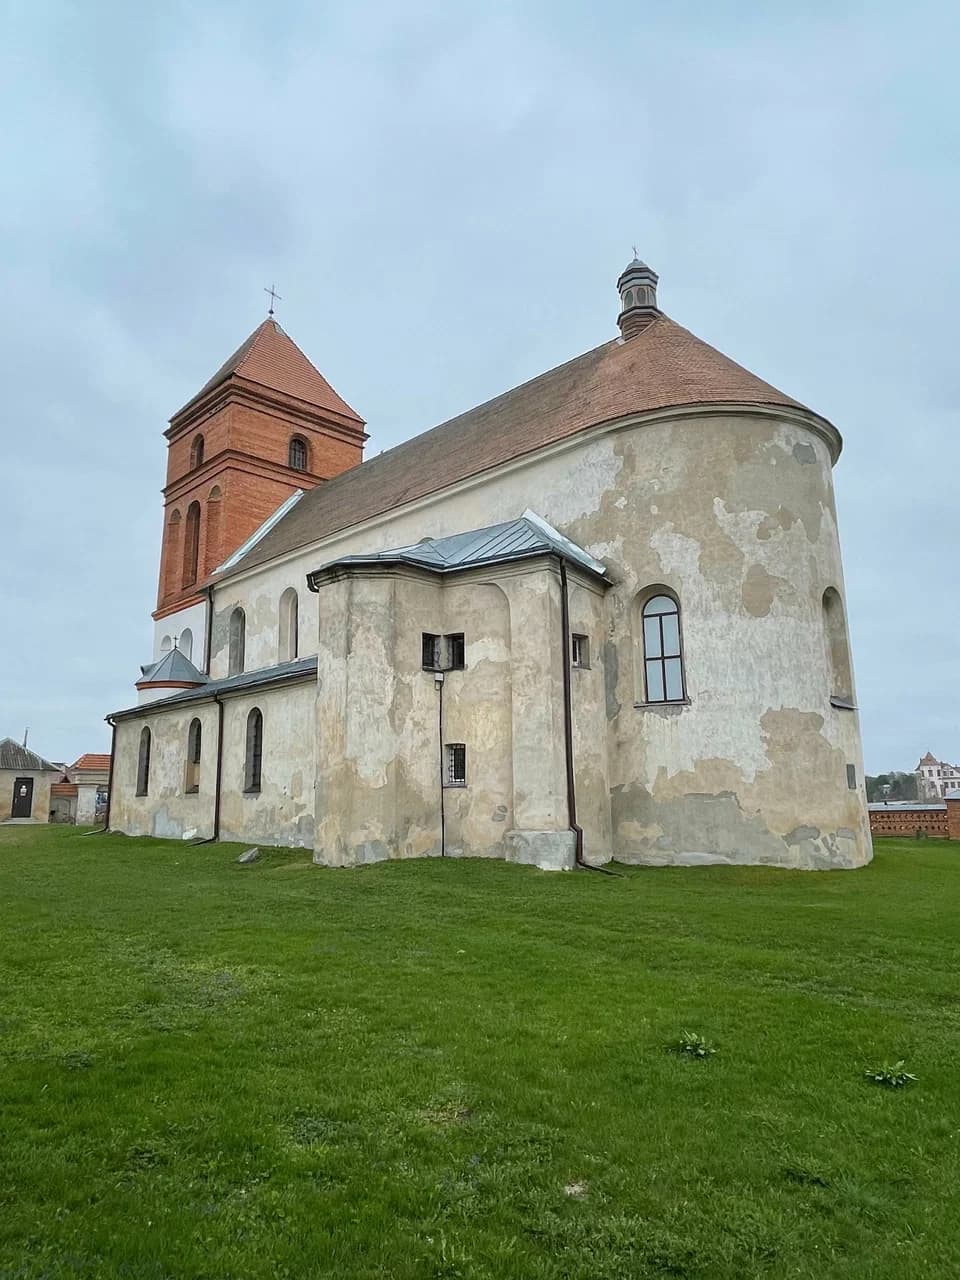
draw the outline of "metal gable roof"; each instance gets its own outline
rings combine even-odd
[[[579,546],[566,538],[535,512],[528,509],[521,518],[437,539],[427,538],[416,544],[374,553],[345,556],[327,564],[308,576],[308,582],[312,588],[317,578],[326,571],[337,566],[360,566],[399,562],[422,567],[443,575],[479,566],[497,564],[544,554],[555,554],[579,565],[593,575],[607,581],[604,565]]]
[[[57,772],[57,766],[19,743],[8,737],[0,740],[0,769],[9,770],[19,770],[31,772]]]

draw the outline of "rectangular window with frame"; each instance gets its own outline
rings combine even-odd
[[[465,642],[463,633],[445,635],[446,659],[446,670],[463,670],[465,665]]]
[[[586,635],[578,634],[573,634],[571,638],[571,651],[572,667],[586,669],[590,668],[589,651],[589,640]]]
[[[422,633],[422,669],[430,671],[438,670],[440,666],[440,636],[430,633]]]
[[[846,767],[846,771],[848,788],[852,790],[857,790],[857,776],[856,765],[847,763]]]
[[[466,746],[462,743],[448,743],[445,750],[446,762],[445,786],[466,786]]]

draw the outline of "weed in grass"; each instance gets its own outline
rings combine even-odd
[[[898,1089],[903,1088],[917,1081],[917,1076],[905,1070],[905,1060],[900,1060],[891,1065],[885,1064],[878,1067],[869,1068],[864,1071],[864,1078],[870,1082],[882,1087],[890,1089]]]
[[[674,1053],[700,1059],[707,1058],[717,1053],[717,1049],[700,1034],[692,1031],[683,1030],[678,1040],[669,1046],[670,1050]]]

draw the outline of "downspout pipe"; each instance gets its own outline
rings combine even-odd
[[[110,821],[113,792],[114,768],[116,740],[116,723],[112,716],[107,716],[106,721],[111,727],[111,742],[110,763],[108,777],[108,786],[107,805],[103,828],[96,828],[88,834],[107,834],[110,830]]]
[[[206,596],[206,612],[204,654],[204,672],[209,678],[211,663],[211,651],[213,620],[213,585],[208,585],[203,589]]]
[[[559,556],[561,596],[561,626],[564,720],[564,738],[569,829],[575,834],[575,866],[585,870],[589,870],[616,877],[619,873],[587,863],[583,856],[583,831],[577,821],[576,790],[574,759],[571,668],[572,664],[571,649],[572,645],[569,620],[569,596],[566,561],[565,557]]]
[[[575,865],[582,868],[586,865],[583,858],[583,832],[577,821],[572,714],[571,645],[569,619],[569,597],[566,562],[562,555],[559,560],[561,595],[562,670],[563,678],[564,736],[568,817],[569,829],[575,834]]]
[[[213,832],[210,837],[192,842],[193,846],[216,842],[220,839],[220,827],[222,778],[224,707],[223,702],[218,694],[213,693],[212,697],[217,706],[218,712],[217,745],[215,783]]]
[[[444,672],[437,670],[434,674],[435,687],[438,693],[439,781],[440,793],[439,811],[440,815],[440,857],[446,857],[445,838],[445,798],[444,775],[444,725],[443,716]]]

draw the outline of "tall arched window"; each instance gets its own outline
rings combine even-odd
[[[294,660],[298,655],[298,596],[296,590],[292,587],[285,590],[280,598],[279,613],[279,643],[278,658],[280,662]]]
[[[202,434],[199,434],[194,437],[191,447],[191,468],[195,469],[202,465],[204,458],[204,438]]]
[[[244,610],[238,605],[230,615],[229,631],[228,674],[233,675],[241,674],[244,670],[245,652],[245,617]]]
[[[221,550],[221,519],[222,493],[219,485],[214,485],[208,494],[206,506],[206,539],[204,557],[205,573],[209,573],[217,567],[223,558]]]
[[[192,653],[193,641],[192,630],[189,628],[184,628],[178,639],[178,649],[188,660],[192,660]]]
[[[822,603],[824,627],[830,666],[831,696],[845,702],[852,702],[853,691],[852,670],[843,605],[839,593],[831,586],[823,594]]]
[[[288,461],[289,468],[306,472],[308,454],[306,441],[298,436],[293,436],[289,442]]]
[[[249,713],[247,718],[246,737],[244,791],[248,793],[258,793],[261,789],[261,777],[263,734],[263,720],[261,711],[255,707]]]
[[[187,761],[185,775],[185,793],[199,793],[201,751],[202,747],[202,727],[199,718],[194,718],[189,725],[187,744]]]
[[[151,733],[149,727],[144,727],[141,732],[139,745],[136,796],[144,796],[148,795],[151,746]]]
[[[170,517],[163,555],[163,595],[165,599],[175,595],[179,589],[178,574],[181,569],[181,546],[182,518],[179,509],[174,509]]]
[[[184,588],[194,584],[197,577],[199,546],[200,516],[200,504],[194,500],[188,508],[185,525],[182,584]]]
[[[676,598],[663,592],[659,592],[645,601],[642,610],[644,676],[644,696],[647,703],[681,702],[685,700],[685,683],[680,626],[680,607]]]

